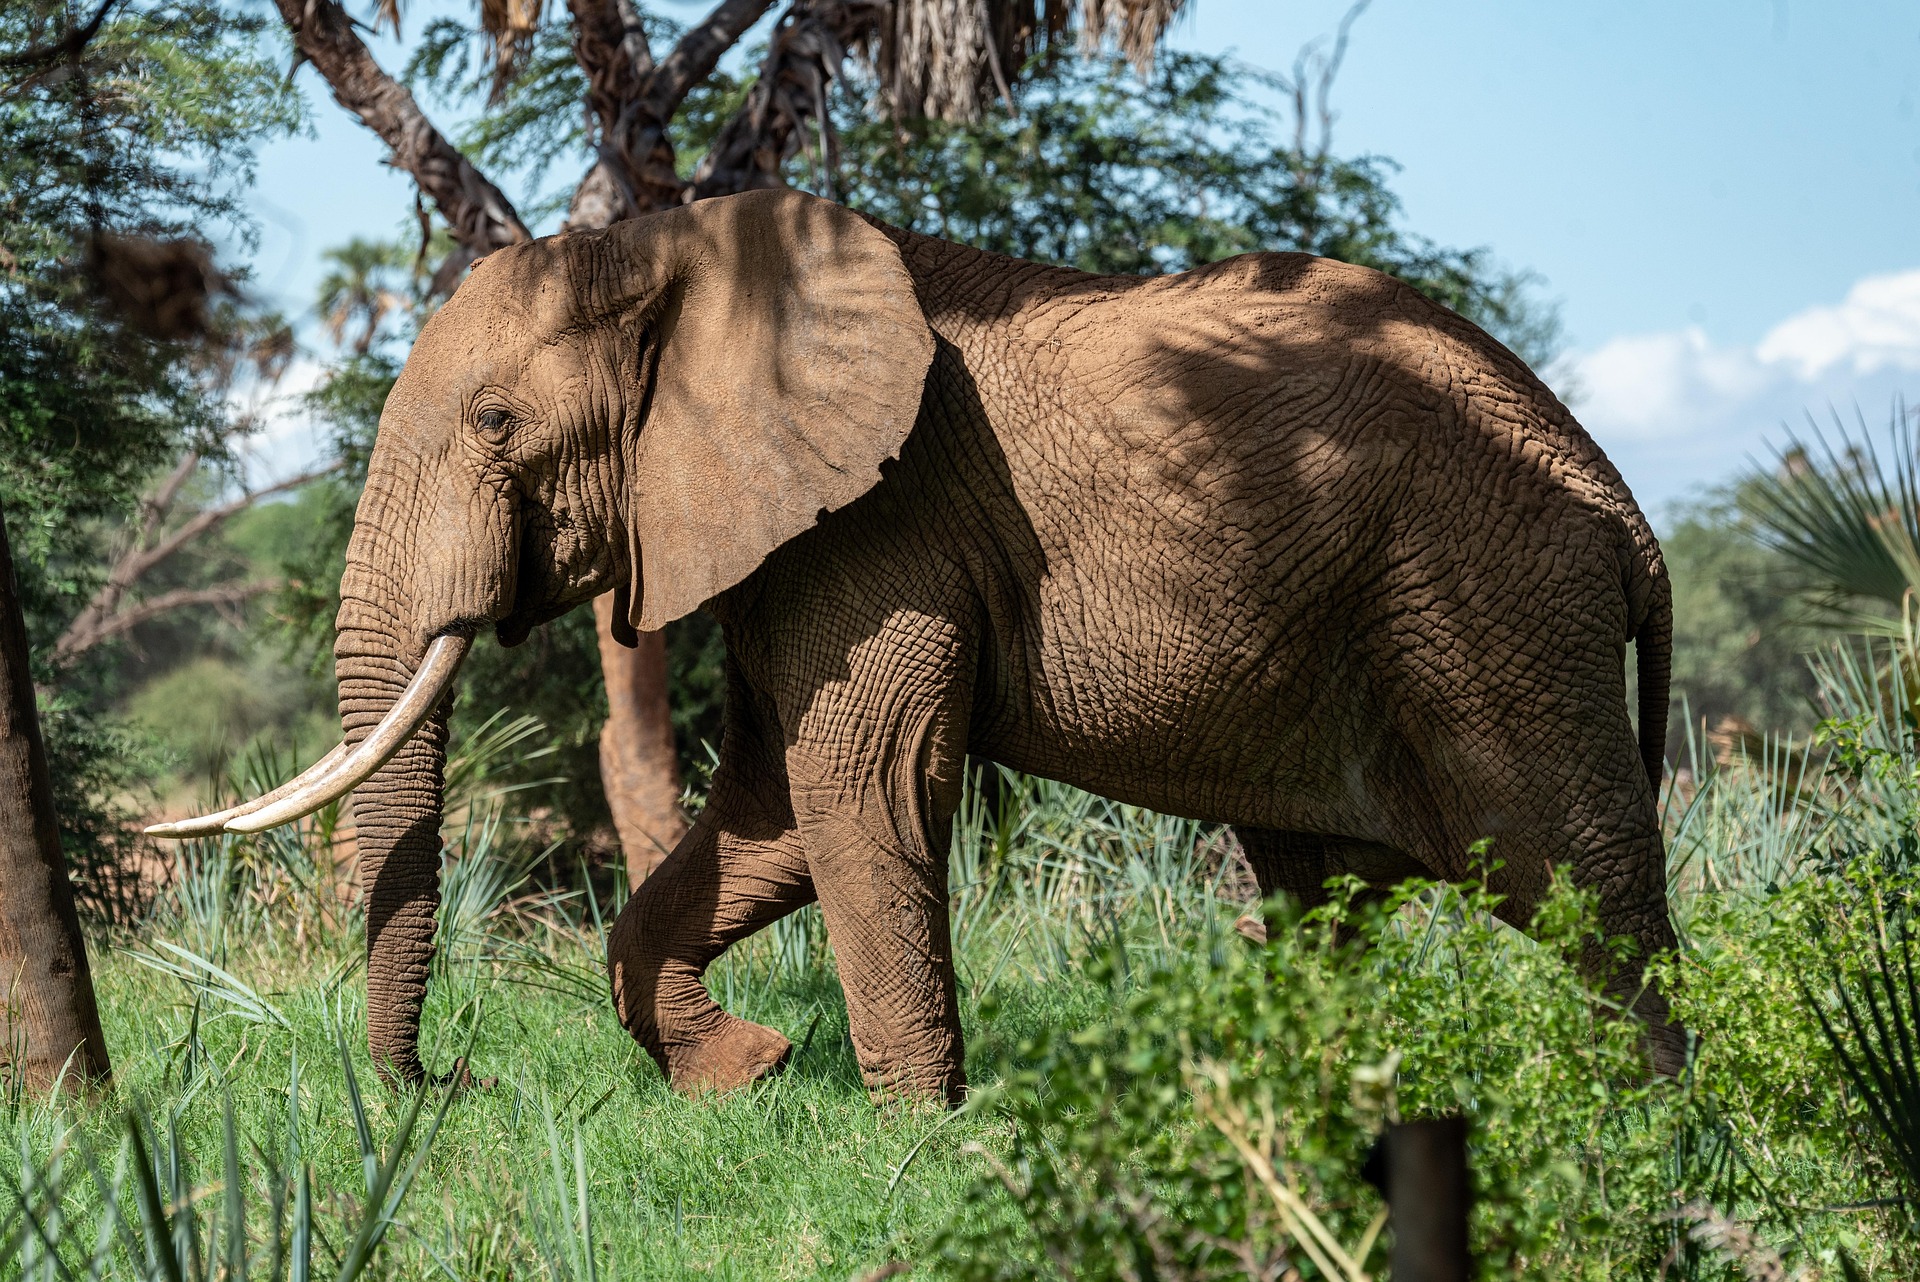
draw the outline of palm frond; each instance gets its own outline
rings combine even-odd
[[[1804,994],[1848,1082],[1867,1110],[1878,1146],[1897,1176],[1910,1203],[1920,1198],[1920,978],[1916,977],[1914,942],[1903,928],[1889,944],[1885,921],[1876,921],[1872,965],[1856,976],[1847,975],[1835,964],[1830,977],[1832,1002],[1820,1000],[1809,991]]]
[[[1908,593],[1920,590],[1920,462],[1909,413],[1903,403],[1895,405],[1883,453],[1861,416],[1855,431],[1835,417],[1832,437],[1810,418],[1806,438],[1790,433],[1772,471],[1752,477],[1742,491],[1741,505],[1756,523],[1760,541],[1780,552],[1809,579],[1803,595],[1820,622],[1884,632]]]
[[[523,70],[543,18],[544,0],[480,0],[481,29],[495,42],[494,72],[489,101],[496,105],[504,100],[507,91]]]

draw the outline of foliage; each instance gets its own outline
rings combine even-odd
[[[1756,524],[1742,503],[1750,482],[1714,489],[1669,511],[1662,523],[1661,545],[1673,587],[1673,690],[1694,725],[1763,727],[1772,732],[1806,734],[1815,719],[1815,683],[1805,661],[1805,651],[1829,633],[1803,623],[1792,600],[1799,581],[1792,563],[1783,554],[1759,541]],[[1669,749],[1676,749],[1686,727],[1673,725]]]
[[[1847,628],[1881,631],[1897,626],[1904,600],[1920,586],[1920,455],[1916,451],[1911,417],[1904,404],[1895,403],[1884,445],[1877,445],[1862,415],[1852,430],[1835,413],[1832,440],[1810,419],[1808,441],[1790,434],[1771,472],[1753,472],[1743,486],[1742,505],[1751,517],[1761,540],[1801,570],[1798,597],[1811,617]]]
[[[38,652],[91,589],[100,558],[88,541],[90,519],[129,508],[149,474],[190,444],[214,449],[219,412],[199,380],[195,349],[146,337],[98,302],[82,270],[95,237],[103,233],[173,237],[224,224],[244,237],[248,229],[236,189],[251,174],[251,144],[297,123],[295,102],[253,41],[261,24],[208,5],[183,3],[124,10],[109,21],[78,61],[18,75],[0,87],[0,209],[6,270],[0,281],[0,427],[9,446],[0,459],[0,480]],[[0,18],[0,47],[24,47],[56,30],[66,5],[11,4]]]
[[[303,1126],[298,1059],[292,1060],[283,1141],[271,1155],[255,1144],[247,1162],[241,1156],[236,1106],[230,1091],[221,1087],[221,1159],[218,1201],[195,1181],[195,1153],[181,1139],[179,1110],[170,1115],[163,1137],[137,1106],[122,1115],[117,1157],[111,1180],[86,1132],[76,1127],[61,1137],[49,1164],[25,1170],[7,1235],[0,1239],[0,1266],[18,1268],[20,1278],[75,1277],[73,1260],[91,1276],[135,1277],[152,1282],[176,1282],[189,1277],[241,1282],[249,1276],[305,1281],[328,1253],[336,1279],[350,1282],[366,1273],[417,1177],[454,1094],[443,1090],[416,1146],[414,1140],[429,1094],[416,1092],[384,1154],[375,1144],[350,1057],[343,1042],[338,1046],[366,1183],[362,1198],[341,1190],[349,1209],[326,1215],[327,1193],[316,1203],[312,1166],[303,1159]],[[76,1194],[99,1205],[100,1230],[90,1242],[77,1237],[63,1205]],[[264,1233],[250,1230],[247,1188],[255,1180],[266,1185],[269,1202]],[[329,1241],[324,1226],[337,1217],[340,1247]],[[190,1031],[188,1054],[202,1049]]]
[[[1329,1272],[1327,1243],[1376,1242],[1380,1201],[1359,1174],[1364,1156],[1385,1120],[1462,1113],[1474,1121],[1476,1255],[1498,1275],[1611,1277],[1658,1245],[1642,1226],[1668,1208],[1659,1135],[1647,1127],[1622,1132],[1619,1121],[1663,1097],[1642,1082],[1632,1023],[1596,1016],[1600,1001],[1572,965],[1592,925],[1590,903],[1564,887],[1541,909],[1538,947],[1515,943],[1491,918],[1488,893],[1407,884],[1386,911],[1277,912],[1272,944],[1257,950],[1230,935],[1126,990],[1113,1015],[1066,1038],[1051,1031],[1015,1052],[993,1104],[1012,1124],[1011,1153],[974,1191],[983,1238],[963,1230],[945,1244],[946,1257],[959,1277],[1191,1277],[1356,1276],[1372,1264],[1356,1249],[1352,1268]],[[1013,1251],[987,1211],[1009,1194],[1033,1238]],[[1297,1210],[1270,1186],[1262,1164],[1301,1202]],[[1110,959],[1093,977],[1114,984],[1123,972]]]
[[[84,50],[53,65],[0,70],[0,441],[0,508],[5,508],[39,686],[56,694],[43,713],[64,847],[91,905],[118,898],[115,873],[125,852],[119,794],[148,756],[102,713],[103,655],[73,671],[55,672],[46,663],[52,642],[90,595],[105,568],[104,519],[132,512],[140,487],[156,468],[191,446],[218,455],[223,412],[203,378],[206,350],[150,337],[101,300],[88,269],[107,236],[192,237],[223,224],[245,241],[249,228],[236,192],[250,172],[252,143],[297,124],[297,105],[255,43],[260,23],[207,4],[162,2],[115,11]],[[0,9],[0,49],[33,48],[60,34],[71,7],[32,0]]]
[[[267,733],[278,743],[310,752],[323,752],[339,737],[334,717],[320,713],[321,695],[296,671],[258,656],[244,665],[211,656],[186,663],[142,687],[127,706],[132,721],[146,730],[170,753],[191,780],[204,780],[220,774],[236,747],[243,752],[257,736]]]
[[[1339,157],[1299,136],[1282,144],[1288,122],[1258,102],[1261,93],[1282,88],[1276,78],[1224,57],[1164,50],[1144,80],[1122,59],[1053,57],[1030,67],[1014,109],[998,103],[978,124],[878,122],[861,110],[863,88],[855,85],[837,101],[841,164],[833,174],[799,174],[801,182],[900,226],[1010,255],[1106,273],[1174,272],[1253,250],[1300,250],[1392,273],[1485,327],[1539,369],[1552,360],[1560,347],[1558,317],[1534,295],[1534,278],[1500,268],[1486,251],[1445,248],[1400,227],[1400,203],[1390,186],[1393,163],[1378,156]]]

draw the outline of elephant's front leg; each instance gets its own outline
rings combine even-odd
[[[677,1090],[687,1093],[731,1090],[771,1073],[783,1065],[792,1045],[779,1032],[729,1014],[714,1002],[701,980],[708,966],[729,947],[812,901],[815,896],[800,835],[795,826],[777,746],[770,745],[745,709],[749,699],[731,684],[722,759],[705,811],[667,859],[636,890],[609,933],[609,970],[618,1015]]]
[[[796,815],[807,844],[809,864],[846,998],[851,1036],[868,1087],[876,1096],[903,1095],[958,1102],[966,1088],[950,926],[947,875],[950,828],[963,776],[966,692],[958,678],[945,687],[910,684],[868,704],[827,694],[802,721],[803,735],[787,754]],[[886,684],[854,680],[838,693],[886,690]]]

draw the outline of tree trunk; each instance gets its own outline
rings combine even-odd
[[[600,763],[604,789],[625,857],[629,887],[637,887],[676,845],[688,827],[679,803],[682,788],[671,722],[670,688],[664,632],[638,633],[638,646],[630,650],[612,639],[613,594],[605,594],[594,601],[600,655],[609,704],[609,716],[600,737]]]
[[[49,769],[38,720],[21,598],[0,510],[0,830],[0,1037],[0,1066],[34,1090],[44,1090],[66,1071],[65,1083],[71,1087],[108,1081],[110,1064],[72,890],[60,845]]]

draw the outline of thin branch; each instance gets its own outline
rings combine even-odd
[[[0,56],[0,69],[31,68],[47,65],[79,55],[98,33],[108,15],[120,0],[104,0],[86,22],[52,44],[32,46],[14,53]]]
[[[436,129],[407,89],[382,70],[354,30],[354,22],[336,0],[274,0],[301,58],[313,64],[328,84],[336,100],[388,143],[391,164],[411,174],[422,191],[435,202],[455,238],[473,256],[532,238],[509,199]]]
[[[827,89],[839,73],[850,48],[877,39],[888,14],[887,0],[801,0],[780,17],[758,77],[741,109],[722,127],[695,175],[692,195],[696,199],[759,188],[784,186],[782,165],[802,148],[812,130],[821,138],[823,168],[831,174],[833,138],[826,98]]]
[[[197,451],[188,451],[177,466],[141,504],[141,526],[127,550],[116,561],[105,582],[70,625],[56,646],[56,653],[68,635],[77,635],[76,630],[85,631],[114,612],[136,576],[126,573],[126,566],[150,545],[164,523],[181,489],[198,468],[201,458]]]
[[[723,0],[704,21],[688,30],[652,78],[642,99],[647,110],[661,119],[669,119],[677,111],[691,89],[710,75],[722,57],[772,6],[772,0]]]
[[[70,629],[57,643],[53,657],[56,663],[67,662],[115,636],[162,615],[185,608],[210,605],[222,608],[232,608],[256,597],[276,591],[284,586],[284,580],[268,579],[221,584],[210,587],[169,591],[115,613],[81,633]]]
[[[232,517],[255,506],[264,498],[294,490],[340,470],[343,464],[336,461],[324,467],[300,474],[248,493],[226,504],[201,511],[161,542],[129,559],[133,564],[133,578],[137,579],[191,542],[219,526]]]
[[[135,546],[140,547],[150,544],[164,522],[181,489],[198,468],[202,456],[196,451],[188,451],[176,467],[155,491],[142,502],[143,524]]]
[[[222,505],[201,511],[164,539],[154,542],[156,535],[182,486],[199,460],[197,455],[189,455],[143,504],[143,528],[132,546],[115,564],[99,590],[58,639],[53,652],[54,663],[62,663],[133,625],[117,623],[146,605],[121,610],[121,602],[141,578],[190,543],[269,496],[291,491],[339,470],[339,462],[291,477]],[[153,600],[177,599],[180,593],[169,593]]]

